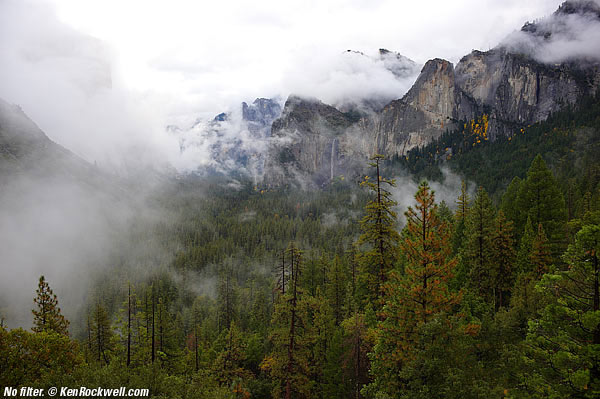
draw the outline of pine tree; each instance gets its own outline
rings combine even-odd
[[[533,269],[532,271],[538,279],[549,270],[552,260],[549,248],[549,244],[541,223],[538,226],[537,233],[534,237],[530,254],[530,263]]]
[[[309,317],[311,312],[310,300],[299,284],[302,268],[302,256],[301,252],[294,243],[290,243],[286,255],[289,265],[290,272],[286,294],[278,297],[272,320],[272,331],[270,337],[273,347],[271,354],[265,358],[261,364],[261,368],[269,373],[276,382],[273,392],[274,397],[283,396],[287,399],[294,397],[309,397],[311,388],[310,377],[310,347],[313,341]]]
[[[470,278],[470,285],[478,294],[489,302],[493,302],[493,292],[494,286],[491,275],[492,265],[492,240],[494,225],[494,209],[489,197],[484,189],[480,186],[467,218],[465,235],[466,241],[463,251],[462,257]]]
[[[350,397],[352,386],[347,384],[345,372],[346,368],[343,362],[344,351],[343,330],[337,327],[333,332],[329,339],[325,355],[325,361],[323,369],[323,384],[322,392],[324,398],[334,398],[345,399]]]
[[[470,199],[467,191],[467,187],[464,179],[461,183],[461,192],[456,202],[458,206],[456,213],[456,220],[465,224],[468,213],[470,203]]]
[[[61,310],[58,306],[58,301],[57,297],[47,283],[44,276],[42,275],[39,280],[38,288],[36,291],[37,295],[34,299],[37,309],[33,309],[32,312],[34,316],[34,325],[32,329],[35,332],[53,332],[69,336],[68,335],[68,329],[69,323],[61,313]]]
[[[521,185],[517,198],[517,203],[519,214],[516,229],[523,228],[525,221],[529,217],[534,228],[541,224],[548,237],[550,248],[554,262],[558,263],[562,254],[566,248],[566,223],[567,215],[564,198],[552,173],[548,168],[542,157],[538,155],[533,161],[527,173],[527,178]]]
[[[535,371],[526,377],[536,385],[524,382],[534,392],[547,392],[549,397],[564,397],[595,398],[600,397],[600,225],[586,225],[577,233],[575,243],[570,245],[564,256],[564,261],[569,265],[566,270],[545,275],[537,287],[554,299],[545,308],[540,318],[530,322],[527,340],[530,358],[536,362]]]
[[[232,322],[230,327],[221,337],[223,348],[214,362],[213,369],[217,375],[217,379],[221,385],[229,386],[237,380],[248,380],[251,376],[251,372],[243,367],[246,359],[245,350],[245,345],[240,332],[235,323],[236,322]]]
[[[339,256],[336,255],[327,272],[327,276],[325,290],[326,296],[331,305],[336,326],[340,324],[344,317],[344,306],[346,302],[346,271],[343,263]]]
[[[385,158],[381,155],[376,155],[371,158],[370,166],[376,169],[375,183],[367,176],[361,185],[366,187],[375,195],[375,199],[369,201],[365,208],[366,214],[360,222],[362,233],[358,240],[357,245],[366,247],[359,257],[362,271],[361,278],[366,286],[368,300],[375,304],[381,304],[382,288],[387,279],[388,272],[393,268],[398,258],[398,245],[400,237],[395,227],[397,216],[393,209],[397,204],[391,197],[391,192],[384,187],[395,187],[395,180],[389,180],[382,177],[380,173],[380,162]]]
[[[398,393],[402,385],[398,375],[404,364],[413,361],[415,345],[420,345],[419,335],[422,328],[438,314],[449,312],[460,299],[459,295],[448,290],[448,282],[453,276],[456,260],[451,258],[450,236],[447,225],[439,220],[434,195],[427,183],[423,182],[415,196],[417,204],[415,208],[409,207],[406,213],[407,223],[402,235],[401,248],[406,258],[405,275],[401,276],[397,272],[392,273],[392,278],[386,286],[385,305],[381,313],[382,319],[377,327],[377,341],[372,359],[372,373],[375,378],[375,386],[391,394]]]
[[[491,255],[493,268],[492,273],[492,279],[494,282],[494,301],[496,309],[508,306],[508,295],[514,283],[514,266],[516,255],[514,245],[512,226],[512,222],[506,219],[502,210],[500,210],[496,217],[492,239],[492,253]]]
[[[90,318],[91,320],[91,329],[90,334],[92,350],[95,356],[96,361],[100,362],[102,361],[106,364],[110,364],[110,354],[113,349],[113,332],[108,314],[105,308],[99,303],[97,303],[93,312]]]
[[[368,335],[370,331],[367,326],[364,314],[355,311],[354,315],[342,322],[342,326],[344,330],[345,341],[345,345],[348,349],[344,355],[342,364],[346,370],[347,379],[351,390],[351,398],[358,399],[361,397],[361,389],[369,380],[369,375],[370,363],[368,355],[372,348]]]
[[[513,224],[519,222],[519,208],[517,204],[517,197],[519,193],[522,181],[519,177],[514,177],[513,179],[502,196],[500,208],[503,212],[508,220],[513,222]],[[520,231],[518,235],[520,239]]]
[[[524,229],[524,233],[522,234],[517,255],[517,264],[519,273],[528,272],[532,271],[531,262],[531,253],[534,239],[536,235],[535,235],[532,224],[530,218],[528,218]]]

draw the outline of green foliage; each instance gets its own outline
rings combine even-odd
[[[481,187],[480,187],[470,209],[466,220],[465,229],[465,242],[461,254],[462,265],[461,266],[464,270],[463,274],[468,277],[468,286],[490,303],[493,302],[494,296],[493,290],[495,287],[493,279],[493,245],[494,215],[495,211],[487,192]]]
[[[0,381],[0,386],[4,387],[31,386],[43,387],[56,385],[61,382],[64,376],[71,374],[78,365],[83,362],[76,342],[72,341],[67,335],[50,330],[45,330],[33,333],[28,332],[21,329],[15,329],[8,331],[4,328],[0,327]]]
[[[68,332],[69,322],[64,318],[58,305],[58,301],[57,297],[47,283],[44,276],[42,275],[39,280],[38,288],[36,291],[37,295],[34,299],[34,302],[37,308],[32,310],[34,317],[34,325],[32,330],[36,332],[54,332],[68,336]]]
[[[398,259],[398,244],[400,237],[396,229],[397,216],[393,208],[397,204],[391,197],[391,192],[384,187],[395,187],[395,181],[386,179],[380,175],[380,162],[385,158],[381,155],[376,155],[371,158],[374,162],[369,164],[376,169],[375,182],[367,175],[361,185],[367,187],[375,198],[369,201],[365,208],[366,213],[360,223],[362,233],[358,240],[357,245],[363,249],[358,258],[362,270],[361,275],[362,283],[366,288],[366,298],[373,303],[380,303],[383,287],[387,279],[387,274],[395,265]]]
[[[535,385],[527,385],[534,395],[554,397],[576,397],[591,398],[600,396],[600,291],[598,287],[600,283],[600,225],[587,225],[577,234],[575,243],[570,245],[563,259],[569,265],[567,270],[546,274],[537,288],[552,298],[539,317],[529,322],[529,330],[527,341],[529,347],[528,356],[538,365],[532,372]]]

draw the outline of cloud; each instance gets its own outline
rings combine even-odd
[[[456,209],[456,202],[461,192],[462,181],[465,179],[452,171],[447,167],[442,167],[443,181],[439,182],[435,181],[429,181],[429,185],[434,193],[436,204],[445,201],[450,209]],[[416,204],[414,197],[419,187],[419,183],[415,182],[411,176],[403,175],[396,178],[396,187],[391,189],[392,197],[398,204],[396,210],[402,227],[406,222],[404,214],[410,205],[414,208]],[[476,185],[467,180],[466,182],[470,198],[474,198],[475,194]]]
[[[164,2],[101,0],[5,0],[0,3],[0,97],[20,105],[51,138],[88,160],[114,169],[135,166],[141,169],[170,162],[183,170],[206,164],[212,155],[198,143],[201,134],[188,138],[198,144],[196,151],[181,153],[180,138],[165,130],[167,125],[190,126],[199,118],[207,121],[217,114],[258,97],[286,97],[291,93],[305,94],[335,105],[375,98],[383,101],[403,96],[415,77],[411,75],[402,80],[392,75],[375,53],[382,46],[400,52],[422,63],[430,57],[457,59],[473,48],[485,47],[528,18],[543,14],[554,6],[542,0],[535,0],[526,4],[513,0],[503,2],[466,0],[459,3],[438,2],[435,6],[417,2],[403,4],[390,0],[373,2],[334,0],[326,2],[293,0],[289,2],[266,0],[251,2],[228,0],[216,3],[179,0]],[[490,22],[479,26],[475,36],[469,24],[455,24],[458,19]],[[365,51],[367,55],[344,53],[348,49]]]
[[[112,69],[114,59],[109,48],[102,42],[68,27],[56,18],[52,9],[44,4],[7,0],[0,3],[0,51],[2,58],[0,65],[0,97],[10,102],[19,104],[32,119],[55,141],[88,160],[113,168],[128,164],[137,166],[164,163],[178,154],[177,141],[165,134],[165,99],[140,94],[124,89]]]
[[[577,59],[587,59],[595,62],[600,61],[600,6],[597,2],[583,1],[572,1],[571,4],[582,7],[586,5],[585,12],[572,13],[558,12],[529,24],[524,25],[524,29],[514,32],[502,41],[501,46],[505,47],[514,52],[525,53],[544,63],[560,63]]]
[[[285,71],[284,79],[290,92],[296,94],[307,97],[315,97],[328,104],[336,106],[342,106],[349,103],[359,103],[363,101],[376,100],[385,103],[403,96],[413,84],[420,71],[419,65],[406,63],[406,71],[400,76],[395,76],[390,67],[389,58],[382,59],[376,55],[366,55],[357,51],[348,51],[325,54],[315,57],[316,49],[307,49],[305,53],[299,54],[299,61]]]

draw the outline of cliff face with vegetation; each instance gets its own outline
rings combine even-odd
[[[316,176],[318,182],[352,168],[353,161],[361,161],[378,152],[389,157],[403,157],[413,148],[423,146],[440,137],[444,132],[461,129],[465,123],[486,115],[486,135],[492,140],[544,119],[568,104],[573,104],[585,96],[595,94],[600,82],[599,62],[588,59],[570,59],[559,62],[541,61],[535,50],[524,47],[520,42],[533,43],[540,39],[540,47],[551,39],[554,28],[556,35],[565,34],[567,19],[576,14],[600,23],[600,13],[592,3],[579,2],[574,5],[563,6],[550,17],[551,22],[527,23],[519,33],[519,41],[506,42],[487,52],[475,51],[461,59],[457,66],[446,60],[434,59],[427,62],[413,86],[402,98],[392,101],[380,110],[358,116],[340,112],[332,107],[313,100],[304,100],[293,97],[286,103],[281,118],[273,123],[273,136],[277,138],[271,149],[270,164],[279,167],[279,176],[288,176],[302,172]]]

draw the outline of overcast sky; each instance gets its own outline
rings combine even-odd
[[[524,23],[550,14],[559,6],[561,0],[464,0],[460,1],[336,0],[221,0],[217,1],[87,0],[0,0],[0,96],[11,102],[20,104],[50,137],[90,160],[101,158],[106,143],[136,142],[142,131],[144,140],[175,152],[176,145],[163,137],[161,131],[165,123],[186,124],[198,117],[209,117],[244,101],[251,101],[256,97],[286,96],[291,92],[308,91],[325,100],[335,99],[335,86],[352,85],[358,76],[364,86],[370,86],[368,67],[348,72],[347,66],[340,67],[338,57],[344,50],[351,49],[374,55],[380,47],[397,51],[420,63],[437,56],[455,62],[473,49],[488,50]],[[350,73],[355,80],[343,80]]]

